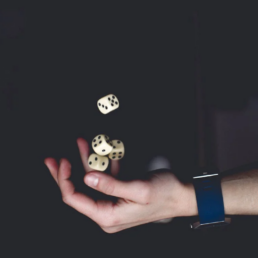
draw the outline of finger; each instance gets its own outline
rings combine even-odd
[[[45,164],[48,168],[52,176],[57,183],[58,183],[57,175],[58,173],[58,165],[55,159],[51,158],[46,158],[44,161]]]
[[[73,194],[75,190],[75,188],[73,184],[69,179],[71,175],[71,167],[70,162],[65,159],[61,159],[57,177],[62,195],[65,199],[65,196],[68,196]]]
[[[65,159],[61,159],[58,174],[58,180],[62,196],[63,201],[68,205],[75,209],[79,212],[87,216],[96,222],[96,218],[98,214],[97,205],[95,201],[87,196],[81,193],[75,191],[75,188],[73,184],[69,179],[71,175],[71,167],[69,162]]]
[[[149,203],[150,195],[150,187],[148,183],[140,180],[137,180],[126,182],[118,180],[111,176],[107,174],[99,172],[91,172],[86,174],[84,178],[84,182],[89,186],[95,189],[108,195],[114,196],[131,200],[138,203],[143,204]]]
[[[82,138],[78,138],[77,140],[77,144],[79,149],[80,154],[84,169],[85,169],[86,173],[91,171],[94,170],[90,168],[88,164],[88,158],[90,154],[90,148],[88,142]]]
[[[120,164],[119,160],[111,160],[111,173],[115,178],[118,174],[120,169]]]

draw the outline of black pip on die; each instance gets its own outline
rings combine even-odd
[[[103,97],[97,101],[97,105],[101,113],[106,114],[118,108],[119,106],[119,102],[117,98],[114,94],[110,94],[104,97]]]

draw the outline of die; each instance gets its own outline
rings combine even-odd
[[[117,98],[114,94],[110,94],[103,97],[97,101],[97,105],[101,113],[106,114],[118,108],[119,106],[119,102]]]
[[[113,147],[111,143],[110,145],[110,141],[108,136],[103,134],[101,134],[97,136],[92,140],[92,147],[95,153],[101,156],[105,156],[109,154],[112,151]]]
[[[93,169],[94,170],[105,171],[107,168],[109,164],[109,159],[106,157],[101,156],[94,153],[90,155],[88,161],[89,167]]]
[[[113,160],[119,160],[123,158],[125,153],[125,150],[123,142],[119,140],[114,140],[110,141],[112,142],[113,149],[109,154],[109,158]]]

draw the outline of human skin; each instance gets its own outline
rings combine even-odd
[[[153,171],[144,179],[139,179],[128,181],[122,181],[115,178],[119,172],[119,161],[111,161],[111,175],[97,171],[93,171],[88,165],[88,159],[90,152],[88,143],[82,138],[78,138],[77,143],[84,168],[86,173],[84,179],[85,184],[94,189],[108,195],[118,197],[118,202],[114,202],[107,200],[94,200],[88,196],[79,192],[76,192],[73,183],[69,179],[71,175],[71,165],[69,161],[64,158],[60,160],[60,164],[53,158],[46,158],[44,162],[60,188],[63,202],[85,215],[94,221],[107,233],[113,233],[143,224],[168,218],[174,217],[197,216],[198,212],[195,193],[192,183],[182,183],[170,170],[157,170]],[[245,173],[223,177],[221,183],[225,210],[225,214],[254,215],[258,215],[258,170],[252,170]]]

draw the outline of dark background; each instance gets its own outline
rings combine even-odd
[[[230,144],[218,133],[229,127],[231,114],[236,117],[234,128],[228,131],[230,135],[237,131],[231,141],[254,142],[258,140],[257,130],[249,131],[257,125],[257,105],[250,106],[250,100],[257,104],[257,78],[255,73],[257,68],[256,35],[257,19],[251,6],[231,6],[205,5],[198,2],[185,2],[180,5],[171,4],[110,3],[82,4],[78,6],[53,5],[47,6],[19,6],[1,9],[1,72],[0,80],[2,149],[3,231],[9,251],[15,251],[36,257],[41,255],[60,256],[64,254],[98,255],[133,255],[137,257],[142,255],[169,256],[191,252],[201,254],[207,251],[220,254],[249,253],[254,246],[257,227],[257,216],[233,216],[233,222],[228,229],[205,232],[192,232],[188,224],[197,218],[174,218],[170,224],[147,224],[112,234],[105,233],[91,220],[62,203],[59,190],[43,162],[46,157],[67,158],[72,164],[72,177],[78,189],[93,194],[82,182],[84,173],[76,143],[78,136],[90,141],[99,133],[105,133],[111,137],[121,139],[126,147],[126,155],[122,161],[121,178],[135,178],[144,174],[148,163],[154,155],[163,155],[169,159],[174,173],[182,180],[187,180],[191,175],[193,168],[204,163],[217,165],[222,171],[256,161],[258,153],[254,143],[249,150],[234,145],[236,155],[231,156]],[[120,108],[104,117],[96,107],[97,100],[108,93],[114,93],[120,101]],[[244,124],[240,117],[244,114],[248,119],[248,125],[240,130],[233,130]],[[219,154],[227,148],[228,159],[220,159]],[[242,153],[251,153],[244,160]]]

